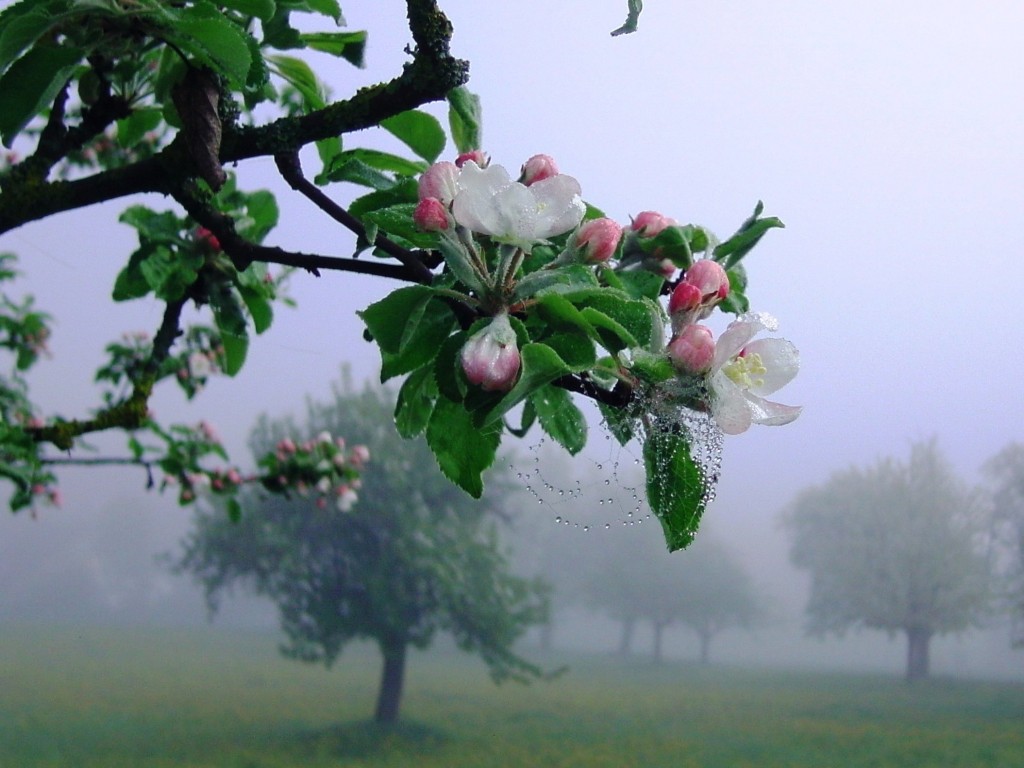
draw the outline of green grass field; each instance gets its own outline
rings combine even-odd
[[[598,657],[550,658],[548,664],[570,663],[569,673],[547,684],[493,686],[482,664],[458,654],[415,655],[411,658],[401,727],[383,732],[366,723],[374,702],[378,661],[369,648],[346,653],[332,672],[279,658],[273,637],[214,629],[188,631],[0,628],[0,767],[287,768],[302,766],[544,767],[685,767],[828,768],[832,766],[1010,768],[1024,767],[1024,685],[935,680],[912,686],[884,677],[760,671],[643,662],[622,665]]]

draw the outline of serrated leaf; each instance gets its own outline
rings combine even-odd
[[[402,437],[408,439],[420,434],[426,429],[439,393],[433,373],[433,365],[426,365],[410,374],[403,383],[397,397],[394,417],[397,430]]]
[[[650,430],[644,443],[643,451],[647,478],[646,482],[648,503],[661,523],[669,551],[675,551],[685,548],[693,541],[705,508],[705,479],[701,469],[692,458],[688,441],[683,433],[659,430]]]
[[[598,403],[599,408],[604,420],[604,424],[621,445],[625,446],[634,439],[634,418],[628,415],[627,409],[614,407],[603,403]]]
[[[482,472],[493,464],[501,437],[501,424],[480,428],[475,424],[471,414],[460,404],[442,397],[437,400],[426,430],[426,439],[437,460],[443,474],[476,499],[481,497],[483,490]]]
[[[414,315],[423,313],[425,305],[433,298],[434,293],[429,287],[416,285],[400,288],[356,314],[363,320],[372,336],[382,351],[397,355],[402,351],[403,341],[408,341],[407,328],[407,320]]]
[[[175,252],[163,246],[157,246],[139,262],[139,270],[156,297],[165,301],[180,300],[187,288],[195,282],[203,260],[201,256],[184,252]]]
[[[449,122],[451,134],[458,152],[468,152],[481,147],[482,133],[482,111],[479,97],[463,86],[450,90],[447,96],[449,107]]]
[[[393,237],[399,237],[419,248],[430,249],[437,247],[437,238],[435,234],[421,231],[415,225],[412,215],[416,207],[414,203],[404,203],[377,210],[365,214],[361,217],[364,224],[371,223]]]
[[[609,288],[576,291],[564,293],[563,296],[579,308],[589,307],[607,316],[623,327],[636,341],[637,345],[646,347],[650,344],[654,329],[654,324],[650,306],[645,300],[632,298],[626,293]]]
[[[324,183],[329,182],[348,182],[368,187],[380,191],[389,189],[395,185],[395,180],[364,162],[358,158],[350,156],[343,158],[339,156],[333,159],[330,167],[317,177]]]
[[[343,58],[358,68],[364,68],[364,58],[367,35],[365,31],[335,32],[304,33],[299,36],[308,48]]]
[[[534,408],[542,428],[549,436],[565,448],[571,455],[575,455],[585,447],[587,439],[587,425],[586,420],[579,408],[575,405],[569,392],[553,385],[546,385],[530,395],[528,403]]]
[[[581,265],[573,265],[551,270],[538,270],[528,274],[518,281],[515,288],[514,297],[517,301],[532,297],[539,297],[549,294],[562,293],[594,287],[599,285],[592,269]]]
[[[446,144],[445,132],[436,118],[429,114],[416,110],[409,110],[381,121],[380,125],[409,147],[415,153],[429,163],[435,162],[442,152]]]
[[[140,267],[144,256],[141,250],[132,254],[127,265],[120,271],[115,281],[112,297],[114,301],[123,301],[142,297],[150,293],[151,287]]]
[[[46,45],[37,45],[12,64],[0,79],[0,129],[4,145],[9,148],[17,135],[25,128],[32,119],[52,104],[53,100],[72,74],[83,55],[83,51],[75,47]]]
[[[456,316],[447,305],[435,298],[420,305],[408,316],[398,352],[394,353],[382,352],[381,382],[383,382],[395,376],[404,374],[429,364],[436,356],[441,346],[456,327]]]
[[[335,0],[302,0],[301,6],[310,11],[332,18],[339,26],[345,23],[339,3]]]
[[[454,402],[461,402],[465,398],[467,385],[465,378],[461,373],[460,354],[461,350],[469,336],[469,332],[461,331],[449,337],[441,346],[437,354],[433,367],[436,384],[440,395]]]
[[[580,312],[583,318],[593,327],[598,338],[598,342],[609,352],[615,353],[623,349],[636,347],[640,345],[635,338],[623,325],[604,313],[592,307],[586,306]]]

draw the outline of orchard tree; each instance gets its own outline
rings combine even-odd
[[[711,641],[722,632],[738,627],[749,627],[765,615],[764,598],[755,587],[749,575],[737,561],[726,546],[713,537],[705,536],[689,550],[686,557],[679,559],[666,557],[642,531],[630,531],[631,544],[607,549],[605,558],[590,576],[590,604],[624,624],[618,652],[623,656],[629,652],[633,631],[638,623],[650,621],[653,631],[653,657],[657,663],[662,660],[664,630],[675,624],[681,624],[696,632],[700,642],[700,662],[709,664]]]
[[[1024,647],[1024,445],[1016,442],[1008,445],[986,463],[985,469],[992,483],[993,520],[998,541],[1001,545],[1001,567],[1003,579],[1003,595],[1012,617],[1012,642],[1015,647]]]
[[[689,545],[717,483],[723,434],[791,422],[801,410],[765,399],[795,376],[800,360],[790,341],[753,336],[777,328],[774,318],[749,311],[743,258],[779,220],[756,208],[734,235],[722,241],[704,227],[640,209],[624,227],[584,200],[581,184],[540,153],[512,174],[482,151],[480,101],[466,88],[468,64],[450,53],[451,25],[436,0],[405,0],[411,41],[396,77],[333,100],[302,52],[326,54],[361,65],[367,34],[347,28],[337,0],[19,0],[0,13],[0,137],[10,149],[0,173],[0,231],[101,202],[142,195],[171,198],[169,209],[132,204],[119,216],[139,237],[113,285],[113,301],[146,300],[163,305],[153,336],[133,335],[113,344],[97,377],[107,388],[95,414],[63,417],[33,402],[25,376],[46,342],[48,316],[27,298],[0,300],[0,345],[11,353],[10,368],[0,383],[0,475],[13,483],[12,510],[56,496],[54,466],[81,461],[81,440],[106,429],[127,432],[129,453],[116,460],[162,470],[186,504],[195,497],[194,483],[218,473],[222,493],[234,494],[245,474],[216,460],[195,428],[159,426],[148,408],[153,388],[174,380],[191,399],[211,375],[235,376],[250,353],[250,336],[270,327],[286,270],[367,274],[407,284],[359,313],[382,356],[382,381],[404,376],[394,414],[403,437],[424,436],[445,476],[476,498],[505,433],[521,436],[536,425],[573,455],[587,444],[587,425],[573,397],[595,399],[616,439],[642,442],[648,501],[672,550]],[[290,251],[273,191],[241,189],[227,167],[273,157],[282,186],[306,198],[327,224],[351,233],[351,256]],[[375,126],[394,135],[409,149],[405,156],[361,147],[355,133]],[[738,316],[717,341],[701,321],[716,309]],[[451,145],[439,120],[419,107],[447,99]],[[300,163],[300,149],[316,146],[319,167],[311,180]],[[634,30],[642,3],[629,0],[629,18],[615,34]],[[207,321],[184,325],[183,311],[194,304]],[[338,203],[353,187],[364,192],[345,208]],[[308,32],[310,17],[328,27]],[[13,277],[8,256],[0,279]]]
[[[247,496],[239,522],[233,523],[219,510],[204,507],[196,513],[195,530],[186,540],[178,568],[193,574],[205,590],[209,605],[215,609],[223,592],[238,584],[275,601],[287,641],[281,651],[291,658],[331,666],[349,641],[359,638],[375,641],[384,659],[374,719],[389,724],[398,718],[408,648],[427,648],[439,630],[451,633],[459,647],[482,657],[496,682],[509,678],[524,681],[541,674],[539,669],[514,653],[512,644],[531,626],[547,619],[547,589],[542,583],[513,576],[498,541],[496,526],[503,511],[494,497],[475,501],[447,481],[432,464],[429,450],[422,440],[402,440],[392,428],[389,395],[381,389],[336,389],[334,403],[310,406],[308,429],[318,443],[337,444],[336,433],[351,439],[353,459],[362,464],[360,481],[331,489],[333,500],[302,498],[302,487],[292,487],[293,498]],[[295,432],[294,425],[263,419],[252,438],[259,455],[269,446],[286,455],[297,448],[285,435]]]
[[[808,630],[813,634],[843,633],[859,626],[907,636],[906,679],[926,678],[929,670],[929,645],[933,636],[961,631],[979,623],[988,609],[990,593],[988,558],[983,550],[986,528],[974,493],[961,484],[933,441],[913,444],[908,462],[885,459],[868,468],[851,468],[833,475],[825,484],[803,490],[786,512],[783,520],[792,538],[790,555],[793,563],[811,574],[811,591],[807,606]]]

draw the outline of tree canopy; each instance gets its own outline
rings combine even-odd
[[[1024,444],[1012,443],[1004,448],[987,462],[985,468],[992,484],[992,496],[995,528],[1001,548],[1000,566],[1004,580],[1002,586],[1003,596],[1008,604],[1013,622],[1012,643],[1018,647],[1024,647]]]
[[[814,634],[840,633],[860,627],[904,634],[907,639],[907,679],[927,676],[929,643],[933,636],[964,630],[980,622],[987,612],[990,593],[989,564],[983,548],[986,527],[975,495],[958,479],[933,441],[914,444],[906,463],[888,458],[866,468],[853,467],[832,476],[825,484],[804,490],[785,512],[784,523],[791,536],[791,559],[796,566],[809,572],[812,588],[806,609],[808,630]]]
[[[429,646],[438,631],[451,633],[459,647],[482,657],[496,681],[512,678],[524,682],[541,671],[515,653],[512,645],[529,627],[547,618],[547,591],[541,582],[513,576],[496,534],[500,515],[506,514],[496,493],[476,502],[447,481],[435,467],[423,440],[401,440],[390,423],[389,395],[383,389],[366,387],[359,392],[347,386],[336,389],[333,402],[310,405],[305,431],[320,442],[332,442],[343,433],[368,456],[355,492],[350,485],[335,490],[333,502],[294,486],[289,498],[247,495],[237,524],[211,505],[196,513],[194,532],[186,539],[178,567],[200,581],[212,608],[230,587],[240,585],[276,602],[286,640],[282,652],[298,660],[332,665],[347,643],[358,638],[375,641],[384,659],[376,716],[377,721],[392,722],[398,717],[407,648]],[[296,433],[296,424],[263,418],[252,435],[255,452],[292,450],[285,435]]]

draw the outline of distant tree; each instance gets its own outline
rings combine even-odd
[[[349,385],[336,389],[334,403],[309,406],[308,424],[312,433],[324,431],[367,446],[370,455],[362,470],[357,502],[351,488],[343,491],[338,504],[313,503],[302,498],[249,500],[237,524],[210,508],[197,512],[195,529],[185,542],[178,568],[191,573],[203,586],[212,610],[226,589],[238,583],[276,602],[287,641],[281,652],[294,659],[332,665],[347,642],[359,637],[376,641],[384,660],[375,715],[376,722],[391,723],[398,717],[408,647],[428,647],[438,630],[451,632],[460,648],[481,655],[496,682],[509,678],[525,681],[541,671],[514,653],[511,647],[527,628],[545,619],[547,607],[544,585],[511,575],[497,537],[494,499],[476,503],[441,475],[428,448],[419,440],[404,440],[394,431],[387,392],[367,387],[358,393]],[[257,453],[294,427],[262,418],[250,441]]]
[[[929,670],[929,645],[933,636],[966,629],[980,622],[989,604],[989,566],[980,545],[985,530],[973,494],[959,481],[932,440],[913,445],[908,463],[886,459],[867,469],[852,468],[836,474],[825,484],[802,491],[783,517],[792,538],[790,557],[795,566],[811,572],[811,593],[807,607],[808,629],[812,634],[843,634],[848,628],[863,627],[905,634],[907,641],[906,679],[926,678]]]
[[[664,630],[674,624],[682,624],[693,630],[700,640],[700,661],[709,664],[711,640],[729,628],[750,626],[763,615],[763,601],[747,573],[720,542],[709,536],[697,542],[683,555],[665,556],[653,538],[637,531],[628,545],[617,544],[591,578],[590,603],[624,625],[618,652],[623,655],[629,652],[633,633],[638,623],[649,621],[653,628],[653,655],[656,663],[662,660]]]
[[[1016,647],[1024,647],[1024,444],[1011,443],[986,463],[985,469],[992,482],[992,494],[994,521],[998,541],[1003,545],[1001,549],[1001,566],[1004,594],[1012,619],[1012,631],[1011,642]]]
[[[711,640],[726,630],[737,627],[750,627],[765,615],[764,602],[748,573],[722,543],[712,537],[706,537],[694,545],[683,557],[673,558],[667,565],[671,566],[659,570],[648,600],[650,617],[655,629],[655,658],[661,660],[661,630],[677,622],[692,629],[700,640],[700,663],[709,664]]]

